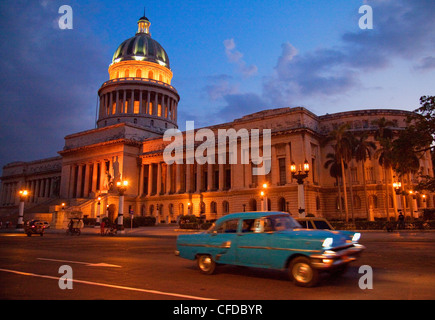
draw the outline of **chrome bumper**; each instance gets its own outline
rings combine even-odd
[[[326,250],[323,254],[310,256],[312,266],[317,269],[327,270],[329,269],[333,269],[342,265],[347,264],[351,262],[356,260],[361,253],[366,248],[362,245],[358,244],[354,244],[353,246],[343,250],[338,251]]]

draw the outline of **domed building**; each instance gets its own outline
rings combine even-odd
[[[162,138],[167,129],[178,129],[177,121],[179,94],[171,84],[173,75],[169,58],[164,48],[151,37],[149,18],[141,17],[135,35],[121,43],[115,51],[108,70],[109,78],[98,91],[99,98],[98,117],[95,129],[74,133],[65,137],[65,145],[57,157],[29,162],[15,162],[4,166],[0,199],[0,220],[17,221],[20,201],[19,191],[26,189],[30,193],[25,199],[24,220],[39,218],[49,221],[53,228],[65,228],[69,218],[77,216],[90,218],[97,222],[106,217],[122,225],[123,215],[155,216],[157,223],[170,223],[187,214],[201,215],[210,221],[232,212],[267,210],[291,212],[295,216],[308,213],[317,216],[343,220],[343,209],[348,207],[356,218],[383,218],[397,216],[398,207],[394,195],[392,176],[386,173],[372,156],[363,166],[354,160],[348,163],[350,190],[346,206],[340,182],[324,167],[332,150],[331,144],[325,146],[320,142],[331,131],[346,122],[353,132],[364,132],[374,141],[374,121],[383,118],[391,121],[393,131],[398,132],[407,126],[406,119],[410,112],[398,110],[361,110],[318,116],[302,107],[267,110],[244,116],[231,122],[204,128],[215,134],[220,130],[261,130],[270,130],[271,158],[265,160],[272,170],[264,175],[255,175],[258,165],[253,163],[252,156],[239,139],[235,148],[206,155],[215,161],[200,163],[191,160],[191,154],[201,146],[195,143],[183,145],[181,163],[165,162],[164,152],[169,143]],[[403,210],[409,215],[416,216],[421,209],[434,206],[433,196],[428,194],[403,200]],[[434,175],[429,150],[420,160],[420,171],[424,174]],[[290,169],[309,165],[309,170],[303,179],[296,179]],[[237,160],[247,158],[249,162],[228,163],[234,152]],[[181,132],[183,142],[188,140],[188,132]],[[415,176],[411,175],[408,185],[416,184]],[[266,182],[267,190],[262,187]]]
[[[176,90],[171,84],[173,75],[170,66],[169,58],[166,52],[160,44],[152,38],[149,31],[151,23],[145,16],[138,20],[138,29],[135,36],[124,41],[116,50],[109,68],[109,81],[105,82],[98,92],[100,99],[99,117],[97,123],[98,129],[119,123],[133,123],[147,128],[158,133],[169,128],[177,128],[177,106],[180,98]]]

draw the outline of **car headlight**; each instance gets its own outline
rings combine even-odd
[[[354,234],[352,238],[352,242],[358,242],[361,237],[361,233],[358,233],[358,232]]]
[[[323,242],[322,246],[325,248],[331,248],[333,242],[333,238],[326,238]]]

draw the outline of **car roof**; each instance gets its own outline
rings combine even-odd
[[[255,219],[268,216],[277,215],[286,215],[290,216],[289,213],[285,212],[270,211],[264,212],[266,211],[256,211],[254,212],[248,212],[232,213],[220,218],[217,222],[220,222],[233,219],[238,219],[242,218]]]

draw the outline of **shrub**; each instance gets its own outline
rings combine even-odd
[[[156,222],[156,218],[155,217],[147,216],[135,216],[133,219],[133,228],[141,227],[146,226],[154,226]],[[131,225],[131,217],[125,217],[123,221],[124,227],[130,227]]]

